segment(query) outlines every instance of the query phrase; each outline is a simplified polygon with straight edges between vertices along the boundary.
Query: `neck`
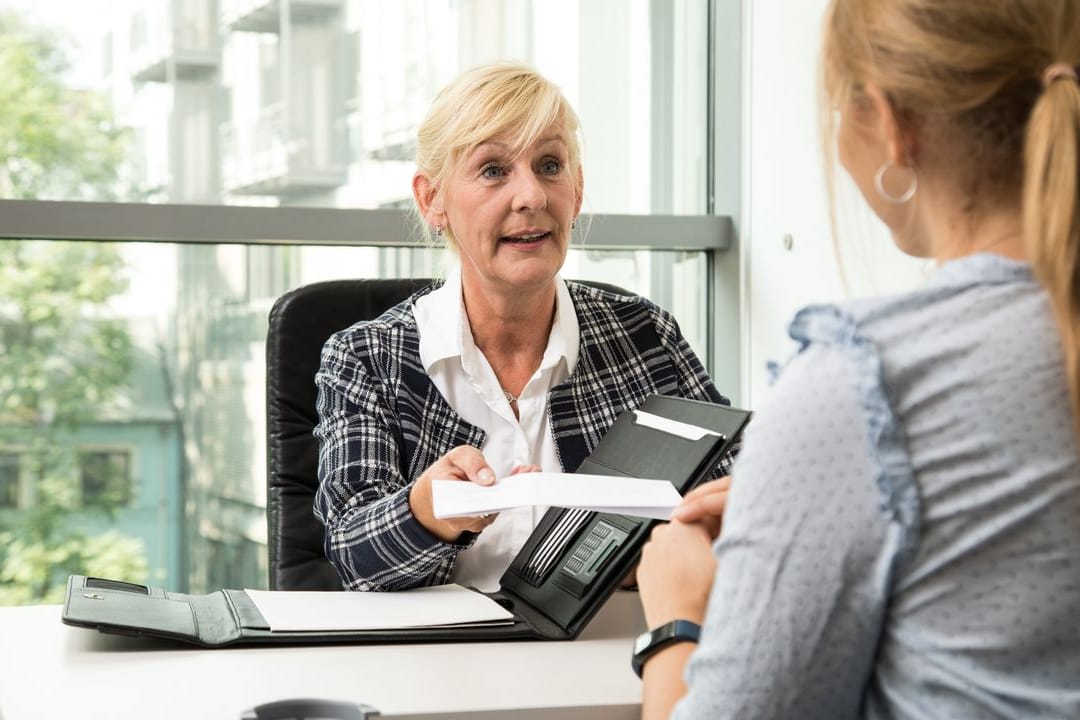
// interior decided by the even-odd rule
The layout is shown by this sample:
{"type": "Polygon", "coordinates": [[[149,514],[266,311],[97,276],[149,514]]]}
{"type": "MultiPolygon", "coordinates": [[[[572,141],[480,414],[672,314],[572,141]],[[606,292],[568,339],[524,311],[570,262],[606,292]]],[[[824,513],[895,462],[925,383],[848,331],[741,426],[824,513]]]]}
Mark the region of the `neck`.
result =
{"type": "Polygon", "coordinates": [[[940,246],[934,256],[941,262],[980,253],[992,253],[1018,260],[1027,260],[1027,254],[1024,246],[1021,219],[1018,215],[997,215],[983,219],[976,223],[966,220],[957,221],[955,229],[940,246]]]}
{"type": "MultiPolygon", "coordinates": [[[[928,239],[928,254],[939,262],[943,262],[979,253],[992,253],[1018,260],[1027,260],[1023,237],[1021,212],[1018,205],[1003,202],[994,204],[985,202],[981,207],[970,209],[963,203],[945,201],[936,207],[927,207],[924,216],[923,228],[928,239]]],[[[935,197],[948,197],[944,194],[929,195],[925,200],[935,197]]]]}
{"type": "Polygon", "coordinates": [[[554,320],[556,300],[555,279],[535,288],[515,289],[510,294],[475,290],[463,279],[463,298],[468,321],[475,345],[485,356],[495,373],[503,389],[516,397],[541,364],[554,320]]]}
{"type": "Polygon", "coordinates": [[[498,295],[480,292],[470,292],[467,286],[463,284],[463,298],[469,323],[476,346],[487,354],[488,350],[517,350],[537,348],[543,353],[553,323],[555,307],[555,286],[553,282],[537,289],[517,291],[511,295],[498,295]]]}

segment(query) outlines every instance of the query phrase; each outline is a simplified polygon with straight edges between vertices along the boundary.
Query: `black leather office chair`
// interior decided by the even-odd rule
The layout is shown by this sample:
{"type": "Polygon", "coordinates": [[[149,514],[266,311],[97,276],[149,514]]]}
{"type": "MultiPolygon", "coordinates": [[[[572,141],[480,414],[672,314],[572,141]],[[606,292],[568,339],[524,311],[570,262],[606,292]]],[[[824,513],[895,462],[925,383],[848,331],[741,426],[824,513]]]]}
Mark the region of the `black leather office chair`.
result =
{"type": "MultiPolygon", "coordinates": [[[[267,410],[267,504],[269,588],[280,590],[342,590],[340,579],[324,553],[324,527],[312,512],[317,483],[318,443],[312,433],[317,421],[315,375],[319,366],[322,346],[331,334],[363,319],[372,319],[432,281],[428,279],[359,279],[319,282],[297,288],[277,299],[270,312],[266,346],[267,410]]],[[[608,284],[589,282],[592,286],[627,295],[625,290],[608,284]]]]}
{"type": "Polygon", "coordinates": [[[277,300],[270,311],[266,347],[267,417],[267,504],[269,587],[275,589],[341,590],[342,586],[336,571],[326,558],[323,547],[324,527],[313,514],[313,502],[317,485],[318,442],[311,432],[317,423],[315,375],[319,366],[322,346],[331,334],[361,320],[374,318],[431,281],[426,279],[356,279],[313,283],[288,292],[277,300]]]}

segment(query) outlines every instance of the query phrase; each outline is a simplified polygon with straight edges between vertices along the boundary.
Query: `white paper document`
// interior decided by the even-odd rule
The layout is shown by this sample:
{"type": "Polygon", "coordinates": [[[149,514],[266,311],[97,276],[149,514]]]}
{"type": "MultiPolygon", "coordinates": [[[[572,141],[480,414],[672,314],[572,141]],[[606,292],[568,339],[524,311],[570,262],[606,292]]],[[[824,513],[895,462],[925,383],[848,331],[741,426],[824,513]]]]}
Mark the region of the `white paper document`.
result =
{"type": "Polygon", "coordinates": [[[391,592],[278,591],[244,590],[274,631],[300,631],[377,630],[432,627],[458,627],[474,625],[511,624],[514,616],[489,597],[455,584],[446,585],[391,592]]]}
{"type": "Polygon", "coordinates": [[[471,482],[454,480],[432,480],[433,510],[437,518],[471,516],[499,512],[510,508],[535,505],[585,509],[595,511],[667,520],[682,498],[670,481],[617,476],[561,473],[532,472],[503,477],[491,486],[482,486],[471,482]]]}

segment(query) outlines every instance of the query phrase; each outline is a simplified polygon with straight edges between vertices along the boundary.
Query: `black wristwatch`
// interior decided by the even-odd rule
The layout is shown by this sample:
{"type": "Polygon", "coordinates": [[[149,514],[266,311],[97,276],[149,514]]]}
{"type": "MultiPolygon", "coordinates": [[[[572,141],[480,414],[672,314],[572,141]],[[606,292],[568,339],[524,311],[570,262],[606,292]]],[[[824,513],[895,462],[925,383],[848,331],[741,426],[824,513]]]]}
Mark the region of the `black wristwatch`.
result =
{"type": "Polygon", "coordinates": [[[641,678],[644,664],[649,657],[661,649],[670,645],[681,642],[698,642],[701,630],[699,624],[683,619],[676,619],[642,634],[635,641],[632,659],[632,667],[636,675],[641,678]]]}

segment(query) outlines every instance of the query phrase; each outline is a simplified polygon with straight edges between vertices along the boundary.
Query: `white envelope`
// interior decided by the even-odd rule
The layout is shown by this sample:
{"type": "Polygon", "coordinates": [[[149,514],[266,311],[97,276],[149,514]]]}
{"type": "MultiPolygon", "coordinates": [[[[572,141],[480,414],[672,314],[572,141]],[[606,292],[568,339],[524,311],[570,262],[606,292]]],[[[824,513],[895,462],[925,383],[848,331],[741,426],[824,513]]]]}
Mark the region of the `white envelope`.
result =
{"type": "Polygon", "coordinates": [[[666,520],[682,498],[672,483],[666,480],[644,479],[630,477],[583,474],[532,472],[503,477],[490,487],[459,480],[432,480],[433,510],[437,518],[471,516],[499,512],[510,508],[535,505],[572,508],[666,520]]]}

